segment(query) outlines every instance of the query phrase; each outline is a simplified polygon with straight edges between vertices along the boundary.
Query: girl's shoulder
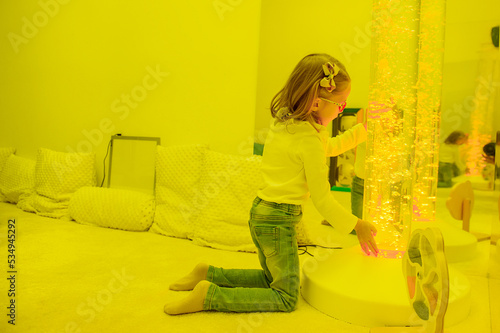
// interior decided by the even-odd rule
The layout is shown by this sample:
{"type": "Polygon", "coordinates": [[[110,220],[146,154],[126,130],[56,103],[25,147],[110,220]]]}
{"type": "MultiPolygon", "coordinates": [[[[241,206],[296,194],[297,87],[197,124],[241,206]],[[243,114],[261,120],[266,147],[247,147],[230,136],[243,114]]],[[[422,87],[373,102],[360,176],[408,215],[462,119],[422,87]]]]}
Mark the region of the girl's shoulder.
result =
{"type": "Polygon", "coordinates": [[[459,146],[455,144],[441,143],[439,149],[441,154],[442,153],[452,153],[459,150],[459,146]]]}
{"type": "Polygon", "coordinates": [[[303,121],[292,119],[285,122],[275,122],[271,129],[275,131],[283,131],[288,132],[291,134],[297,133],[304,134],[309,134],[317,136],[320,136],[327,132],[326,127],[319,125],[314,126],[308,121],[303,121]]]}

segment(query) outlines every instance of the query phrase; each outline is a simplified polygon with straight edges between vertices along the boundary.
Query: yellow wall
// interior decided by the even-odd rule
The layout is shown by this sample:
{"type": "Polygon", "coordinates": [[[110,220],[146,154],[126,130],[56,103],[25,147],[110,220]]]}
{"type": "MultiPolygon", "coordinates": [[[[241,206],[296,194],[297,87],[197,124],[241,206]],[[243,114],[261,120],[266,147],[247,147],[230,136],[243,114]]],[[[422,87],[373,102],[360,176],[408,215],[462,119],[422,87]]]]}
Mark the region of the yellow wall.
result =
{"type": "MultiPolygon", "coordinates": [[[[353,89],[348,102],[348,107],[367,107],[369,88],[371,0],[356,0],[356,4],[326,0],[312,0],[305,3],[282,0],[264,1],[210,0],[121,2],[117,1],[27,0],[18,2],[12,0],[0,2],[0,63],[0,146],[16,146],[19,155],[34,157],[38,146],[63,151],[96,151],[101,162],[110,135],[161,136],[163,145],[208,142],[217,151],[250,154],[254,130],[256,141],[263,142],[270,118],[269,101],[282,86],[298,60],[308,53],[325,52],[334,55],[346,65],[353,80],[353,89]],[[150,72],[160,72],[161,76],[154,78],[150,72]]],[[[477,77],[478,52],[482,44],[489,42],[489,29],[500,22],[500,3],[495,0],[482,1],[471,8],[466,0],[449,0],[447,4],[446,40],[443,97],[443,110],[449,117],[442,122],[444,133],[456,125],[456,105],[461,106],[460,126],[468,127],[467,96],[473,96],[477,77]]],[[[498,116],[495,127],[500,128],[498,116]]]]}
{"type": "MultiPolygon", "coordinates": [[[[480,59],[493,48],[491,40],[491,28],[500,24],[500,2],[496,0],[487,0],[475,2],[473,6],[467,0],[449,0],[447,4],[447,9],[445,40],[445,53],[443,77],[442,121],[441,126],[443,139],[454,130],[458,129],[468,132],[470,128],[470,116],[476,105],[474,100],[479,85],[487,79],[480,69],[480,59]]],[[[493,138],[496,131],[500,130],[500,117],[496,117],[491,136],[493,138]]],[[[484,96],[485,87],[479,86],[481,90],[479,96],[484,96]]],[[[499,52],[498,47],[494,52],[499,52]]],[[[497,87],[497,95],[499,91],[497,87]]]]}
{"type": "MultiPolygon", "coordinates": [[[[348,107],[362,108],[367,106],[370,75],[370,61],[371,43],[370,32],[372,0],[356,0],[352,2],[321,0],[308,1],[306,6],[302,3],[283,0],[262,2],[261,32],[260,43],[256,119],[256,141],[263,142],[270,119],[269,106],[272,97],[281,89],[294,66],[304,55],[314,52],[326,52],[336,57],[345,64],[353,80],[352,92],[348,100],[348,107]]],[[[472,6],[468,0],[447,0],[445,55],[443,72],[442,133],[447,134],[456,129],[468,130],[470,113],[473,109],[470,105],[480,76],[478,69],[481,48],[485,44],[491,44],[490,33],[491,27],[500,24],[500,2],[496,0],[479,1],[472,6]]],[[[500,115],[495,118],[494,130],[500,130],[500,115]]]]}
{"type": "Polygon", "coordinates": [[[0,146],[16,146],[19,155],[35,158],[38,146],[60,151],[95,151],[101,162],[110,136],[117,133],[134,136],[160,136],[164,145],[195,143],[208,143],[216,151],[251,155],[254,124],[260,9],[260,1],[215,0],[205,1],[101,1],[35,0],[13,1],[0,2],[0,146]]]}
{"type": "Polygon", "coordinates": [[[317,0],[307,1],[307,6],[303,2],[282,0],[262,1],[261,31],[260,40],[256,119],[256,135],[255,140],[262,143],[265,138],[266,130],[271,119],[269,108],[271,100],[276,93],[282,88],[294,67],[303,56],[312,53],[328,53],[340,60],[346,67],[353,81],[351,94],[348,100],[348,107],[357,108],[367,107],[368,99],[368,88],[370,72],[370,40],[371,0],[357,0],[355,5],[351,2],[324,0],[317,0]]]}

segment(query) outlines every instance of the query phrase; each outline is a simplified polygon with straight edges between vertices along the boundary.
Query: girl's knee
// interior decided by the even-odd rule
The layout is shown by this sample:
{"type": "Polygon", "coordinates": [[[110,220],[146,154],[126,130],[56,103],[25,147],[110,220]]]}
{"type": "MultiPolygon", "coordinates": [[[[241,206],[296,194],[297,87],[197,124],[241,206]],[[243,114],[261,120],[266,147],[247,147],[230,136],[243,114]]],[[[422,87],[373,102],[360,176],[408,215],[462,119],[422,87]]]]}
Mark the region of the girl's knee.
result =
{"type": "Polygon", "coordinates": [[[299,294],[298,292],[292,295],[287,295],[287,296],[284,300],[283,298],[284,308],[284,312],[290,312],[294,311],[297,307],[298,302],[299,298],[299,294]]]}
{"type": "Polygon", "coordinates": [[[298,301],[298,297],[292,299],[285,304],[285,312],[290,312],[294,311],[297,307],[298,301]]]}

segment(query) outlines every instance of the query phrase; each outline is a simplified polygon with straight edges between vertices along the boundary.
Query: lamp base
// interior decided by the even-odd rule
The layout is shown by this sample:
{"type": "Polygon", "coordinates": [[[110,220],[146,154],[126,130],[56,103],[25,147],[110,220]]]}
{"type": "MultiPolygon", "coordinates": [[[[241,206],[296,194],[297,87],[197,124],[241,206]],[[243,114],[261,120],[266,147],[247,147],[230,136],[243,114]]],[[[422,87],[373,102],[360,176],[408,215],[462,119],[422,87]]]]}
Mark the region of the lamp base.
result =
{"type": "MultiPolygon", "coordinates": [[[[401,326],[423,326],[425,322],[416,316],[415,311],[411,308],[402,269],[402,260],[368,256],[363,253],[358,246],[341,250],[330,250],[318,248],[315,257],[309,258],[302,264],[302,280],[301,293],[305,300],[316,309],[334,318],[358,325],[370,327],[401,326]]],[[[449,266],[450,293],[448,307],[445,318],[445,327],[455,325],[467,318],[470,310],[471,288],[470,283],[466,276],[449,266]]]]}

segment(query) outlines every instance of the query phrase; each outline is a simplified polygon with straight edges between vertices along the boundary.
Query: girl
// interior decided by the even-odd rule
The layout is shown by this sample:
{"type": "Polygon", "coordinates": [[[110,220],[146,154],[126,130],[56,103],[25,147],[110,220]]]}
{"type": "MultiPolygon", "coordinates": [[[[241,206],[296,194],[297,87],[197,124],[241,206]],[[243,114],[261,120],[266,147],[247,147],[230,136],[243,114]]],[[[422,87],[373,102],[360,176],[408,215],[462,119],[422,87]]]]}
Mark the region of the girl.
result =
{"type": "Polygon", "coordinates": [[[440,145],[439,152],[438,184],[438,187],[450,187],[453,185],[452,178],[456,177],[465,172],[465,166],[462,161],[460,155],[459,146],[467,142],[467,136],[464,132],[456,130],[452,132],[445,140],[443,144],[440,145]]]}
{"type": "Polygon", "coordinates": [[[377,231],[372,224],[362,220],[347,212],[331,195],[327,175],[326,156],[330,156],[352,148],[358,143],[366,139],[366,131],[363,125],[358,125],[340,138],[329,139],[326,127],[344,109],[351,90],[350,78],[344,66],[337,59],[325,54],[311,54],[302,59],[295,68],[284,87],[271,101],[271,113],[275,121],[265,142],[262,164],[262,172],[265,185],[257,194],[250,212],[249,226],[252,238],[258,250],[258,256],[262,269],[224,269],[199,263],[191,273],[170,286],[170,290],[193,290],[187,298],[164,305],[164,311],[170,315],[209,310],[230,312],[293,311],[299,298],[300,272],[295,226],[300,221],[302,214],[301,206],[310,195],[320,213],[339,231],[348,233],[354,229],[363,251],[377,255],[378,251],[373,235],[377,231]]]}

